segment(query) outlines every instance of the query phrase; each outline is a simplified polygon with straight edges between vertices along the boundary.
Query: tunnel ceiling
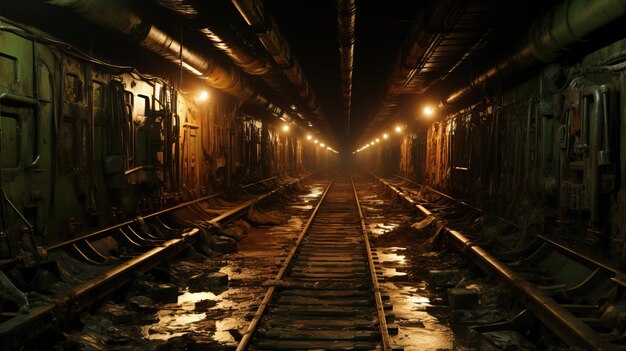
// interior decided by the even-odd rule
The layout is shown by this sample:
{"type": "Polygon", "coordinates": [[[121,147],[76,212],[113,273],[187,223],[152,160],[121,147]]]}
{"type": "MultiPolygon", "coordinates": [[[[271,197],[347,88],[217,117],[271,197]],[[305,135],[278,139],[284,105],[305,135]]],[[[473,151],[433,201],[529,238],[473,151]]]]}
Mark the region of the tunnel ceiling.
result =
{"type": "MultiPolygon", "coordinates": [[[[183,35],[183,43],[230,69],[239,72],[248,85],[261,95],[261,102],[266,100],[276,116],[284,115],[304,125],[313,125],[321,131],[334,135],[335,145],[347,152],[382,129],[399,120],[410,121],[421,102],[438,103],[456,88],[463,86],[482,68],[494,63],[501,52],[513,47],[522,40],[533,19],[557,3],[553,0],[508,2],[495,0],[457,1],[427,1],[399,0],[383,2],[357,0],[351,104],[351,120],[348,134],[342,94],[342,76],[340,68],[337,11],[337,1],[304,0],[294,1],[276,0],[254,1],[250,0],[214,1],[183,0],[128,1],[134,11],[174,37],[183,35]]],[[[18,2],[3,2],[0,6],[3,15],[42,28],[97,55],[110,58],[113,62],[152,67],[152,71],[164,69],[166,60],[138,46],[129,38],[92,23],[66,8],[53,6],[42,0],[25,0],[18,2]]],[[[175,68],[170,75],[175,80],[177,74],[175,68]]]]}
{"type": "Polygon", "coordinates": [[[344,146],[352,148],[400,116],[406,115],[419,100],[438,100],[452,73],[467,74],[466,66],[476,64],[472,59],[485,60],[483,51],[493,42],[496,46],[517,42],[528,26],[534,15],[555,1],[531,1],[514,4],[497,1],[420,1],[400,0],[384,2],[356,1],[356,18],[350,138],[348,143],[342,100],[337,31],[337,1],[317,1],[313,0],[293,1],[267,0],[268,7],[287,37],[295,54],[299,59],[319,99],[322,108],[338,138],[346,142],[344,146]],[[420,78],[428,84],[428,89],[417,89],[409,84],[407,88],[391,92],[393,85],[400,81],[409,81],[414,85],[420,78]],[[407,62],[408,50],[416,42],[427,46],[425,51],[416,54],[413,62],[407,62]],[[435,67],[426,72],[420,72],[407,65],[420,65],[435,67]]]}

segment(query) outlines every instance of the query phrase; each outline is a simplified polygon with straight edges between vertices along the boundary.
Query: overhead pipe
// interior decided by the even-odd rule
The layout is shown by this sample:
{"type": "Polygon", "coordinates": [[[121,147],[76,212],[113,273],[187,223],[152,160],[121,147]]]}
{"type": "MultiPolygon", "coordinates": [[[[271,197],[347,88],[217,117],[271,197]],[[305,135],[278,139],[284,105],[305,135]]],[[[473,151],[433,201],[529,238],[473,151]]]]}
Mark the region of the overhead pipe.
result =
{"type": "Polygon", "coordinates": [[[297,60],[293,55],[286,41],[280,32],[273,17],[266,13],[263,1],[245,0],[232,0],[233,4],[247,23],[256,33],[259,40],[263,46],[271,56],[276,66],[282,70],[285,76],[296,89],[298,93],[302,98],[306,99],[308,107],[321,119],[319,105],[304,75],[300,65],[297,60]]]}
{"type": "Polygon", "coordinates": [[[233,38],[232,34],[225,31],[219,31],[211,26],[200,30],[214,46],[225,54],[238,66],[246,73],[257,76],[264,76],[270,71],[270,67],[269,63],[265,62],[250,54],[248,52],[245,48],[237,44],[237,39],[233,38]]]}
{"type": "Polygon", "coordinates": [[[244,76],[235,68],[221,64],[210,58],[183,46],[180,42],[157,27],[141,18],[128,8],[127,2],[119,0],[47,0],[50,4],[69,8],[91,22],[107,27],[111,27],[131,36],[140,42],[143,46],[176,64],[181,63],[186,70],[197,76],[206,80],[209,85],[223,91],[247,101],[253,102],[267,107],[269,104],[268,100],[253,90],[246,81],[244,76]]]}
{"type": "Polygon", "coordinates": [[[337,0],[338,17],[338,35],[339,43],[340,65],[342,81],[342,91],[344,107],[344,113],[346,121],[346,138],[349,143],[352,84],[355,36],[355,24],[356,0],[337,0]]]}
{"type": "Polygon", "coordinates": [[[506,75],[531,66],[540,62],[546,63],[551,62],[568,46],[626,14],[626,0],[566,0],[547,13],[534,21],[524,41],[513,54],[501,60],[494,66],[489,68],[474,78],[470,84],[452,93],[446,98],[445,103],[452,104],[462,99],[497,75],[506,75]]]}
{"type": "MultiPolygon", "coordinates": [[[[437,1],[427,1],[417,14],[413,21],[403,47],[398,53],[395,59],[392,71],[381,94],[377,108],[373,115],[366,131],[363,135],[373,134],[387,118],[394,114],[401,103],[400,98],[401,94],[422,94],[440,78],[426,81],[420,74],[428,60],[435,53],[441,42],[445,40],[446,36],[462,18],[465,13],[470,10],[465,2],[437,1]]],[[[474,42],[461,57],[463,61],[478,44],[474,42]]],[[[458,61],[454,66],[446,69],[447,75],[458,66],[458,61]]],[[[482,41],[484,34],[478,41],[482,41]]]]}
{"type": "MultiPolygon", "coordinates": [[[[293,87],[283,74],[282,70],[278,69],[274,63],[250,53],[248,48],[244,47],[240,39],[233,35],[231,31],[218,29],[216,26],[208,26],[200,30],[213,45],[229,57],[235,65],[239,66],[243,71],[251,75],[257,76],[268,86],[280,96],[292,96],[292,101],[298,105],[298,100],[302,99],[300,95],[294,92],[293,87]]],[[[306,100],[307,107],[315,114],[319,113],[319,108],[311,108],[309,102],[306,100]]]]}

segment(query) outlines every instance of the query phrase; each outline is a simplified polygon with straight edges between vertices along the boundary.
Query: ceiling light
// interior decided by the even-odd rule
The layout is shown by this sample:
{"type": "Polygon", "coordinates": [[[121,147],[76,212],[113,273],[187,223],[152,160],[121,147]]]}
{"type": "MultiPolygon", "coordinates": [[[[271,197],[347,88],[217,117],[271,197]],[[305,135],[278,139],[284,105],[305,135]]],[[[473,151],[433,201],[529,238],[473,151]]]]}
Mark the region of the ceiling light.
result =
{"type": "Polygon", "coordinates": [[[320,143],[321,148],[322,147],[325,147],[325,144],[324,143],[320,143]]]}
{"type": "Polygon", "coordinates": [[[395,127],[395,131],[398,133],[400,133],[402,131],[402,127],[398,125],[398,126],[395,127]]]}
{"type": "Polygon", "coordinates": [[[314,143],[317,144],[318,142],[318,140],[315,140],[314,143]]]}
{"type": "Polygon", "coordinates": [[[312,138],[312,136],[310,135],[308,135],[306,136],[307,140],[311,140],[312,138]]]}
{"type": "Polygon", "coordinates": [[[204,91],[199,92],[199,94],[197,96],[197,100],[200,101],[207,101],[209,99],[209,95],[208,92],[203,90],[204,91]]]}
{"type": "Polygon", "coordinates": [[[383,136],[384,139],[387,139],[388,138],[388,134],[386,133],[384,133],[383,136]]]}
{"type": "Polygon", "coordinates": [[[433,108],[430,106],[426,106],[425,108],[424,106],[423,112],[424,116],[430,117],[434,115],[434,108],[433,108]]]}
{"type": "Polygon", "coordinates": [[[284,132],[288,132],[290,128],[288,124],[284,124],[282,127],[282,129],[284,132]]]}

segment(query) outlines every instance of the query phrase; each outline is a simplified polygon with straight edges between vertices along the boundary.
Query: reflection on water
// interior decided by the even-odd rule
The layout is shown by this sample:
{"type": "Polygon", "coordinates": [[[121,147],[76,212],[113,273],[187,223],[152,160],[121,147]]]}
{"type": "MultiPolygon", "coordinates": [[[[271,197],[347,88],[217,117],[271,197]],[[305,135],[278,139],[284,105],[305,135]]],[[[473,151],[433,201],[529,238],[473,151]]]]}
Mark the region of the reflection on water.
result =
{"type": "Polygon", "coordinates": [[[306,211],[313,209],[313,206],[311,205],[292,205],[291,208],[297,209],[301,210],[306,211]]]}
{"type": "Polygon", "coordinates": [[[317,199],[323,194],[325,188],[322,186],[311,186],[310,188],[310,192],[306,194],[298,196],[304,201],[307,202],[317,199]]]}
{"type": "MultiPolygon", "coordinates": [[[[177,304],[170,304],[166,305],[155,314],[159,321],[148,325],[142,326],[142,334],[146,339],[155,340],[155,339],[166,340],[170,338],[186,334],[197,329],[193,324],[202,321],[206,319],[206,313],[196,311],[196,303],[208,300],[213,301],[217,300],[217,296],[211,292],[200,292],[192,293],[186,290],[183,294],[179,295],[177,304]]],[[[207,327],[203,324],[200,329],[207,327]]]]}
{"type": "Polygon", "coordinates": [[[409,282],[404,282],[398,283],[384,283],[385,291],[390,295],[396,320],[399,327],[399,334],[392,337],[396,344],[404,346],[404,350],[428,350],[432,351],[443,350],[451,350],[453,342],[453,335],[448,326],[440,321],[434,316],[428,313],[426,309],[430,304],[430,300],[426,295],[425,284],[416,284],[409,282]]]}
{"type": "Polygon", "coordinates": [[[384,267],[383,270],[383,275],[386,277],[393,278],[391,277],[407,276],[407,273],[398,271],[397,270],[396,268],[388,268],[384,267]]]}
{"type": "Polygon", "coordinates": [[[243,318],[239,318],[232,317],[226,318],[216,321],[216,330],[213,339],[220,343],[225,344],[230,344],[236,341],[229,330],[237,329],[248,324],[248,322],[243,318]]]}
{"type": "Polygon", "coordinates": [[[407,248],[399,247],[390,247],[383,250],[377,250],[378,257],[382,265],[386,267],[393,267],[400,268],[407,267],[406,257],[404,254],[407,248]]]}
{"type": "Polygon", "coordinates": [[[206,313],[190,313],[186,311],[182,313],[178,312],[180,311],[164,309],[157,312],[158,322],[150,325],[142,326],[142,333],[145,338],[151,340],[157,339],[166,340],[170,338],[183,335],[190,331],[194,330],[193,324],[206,318],[206,313]]]}
{"type": "Polygon", "coordinates": [[[408,300],[414,304],[423,305],[424,307],[429,305],[430,301],[430,299],[429,298],[417,295],[413,295],[408,297],[408,300]]]}
{"type": "Polygon", "coordinates": [[[371,223],[369,224],[368,224],[370,232],[373,234],[371,235],[377,236],[382,235],[393,230],[399,226],[398,224],[388,223],[371,223]]]}
{"type": "Polygon", "coordinates": [[[200,301],[207,300],[216,300],[217,296],[211,292],[200,292],[192,293],[186,290],[182,295],[178,296],[178,303],[184,307],[191,307],[192,310],[195,306],[195,303],[200,301]]]}

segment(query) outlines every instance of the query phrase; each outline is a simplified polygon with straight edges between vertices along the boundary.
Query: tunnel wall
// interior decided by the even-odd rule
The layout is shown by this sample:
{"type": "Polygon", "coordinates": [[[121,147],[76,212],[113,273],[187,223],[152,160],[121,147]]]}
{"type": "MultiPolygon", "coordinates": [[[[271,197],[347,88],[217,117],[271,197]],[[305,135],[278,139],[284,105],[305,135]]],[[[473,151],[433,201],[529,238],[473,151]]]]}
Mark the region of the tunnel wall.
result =
{"type": "Polygon", "coordinates": [[[405,134],[401,142],[388,143],[381,147],[372,147],[356,156],[373,168],[402,175],[469,201],[532,227],[535,232],[550,230],[570,238],[610,248],[616,257],[626,260],[626,222],[624,212],[626,205],[625,171],[626,139],[621,136],[626,125],[626,109],[622,106],[626,90],[624,57],[626,50],[626,39],[592,53],[572,64],[551,64],[537,69],[537,75],[519,85],[507,90],[486,92],[482,99],[473,101],[471,106],[456,110],[439,111],[438,120],[426,128],[419,128],[420,122],[415,120],[409,124],[410,133],[405,134]],[[384,161],[386,149],[402,155],[397,166],[384,161]]]}
{"type": "Polygon", "coordinates": [[[266,113],[250,113],[237,98],[213,90],[208,101],[199,101],[194,94],[186,93],[164,79],[144,75],[131,68],[110,65],[71,49],[70,45],[51,40],[44,34],[5,23],[0,33],[0,186],[2,190],[0,252],[3,257],[19,252],[26,236],[31,229],[39,244],[49,244],[74,237],[82,232],[122,221],[204,195],[236,188],[240,184],[273,176],[307,169],[311,171],[328,166],[334,154],[320,148],[302,144],[303,132],[294,128],[286,133],[279,131],[283,122],[266,113]]]}

